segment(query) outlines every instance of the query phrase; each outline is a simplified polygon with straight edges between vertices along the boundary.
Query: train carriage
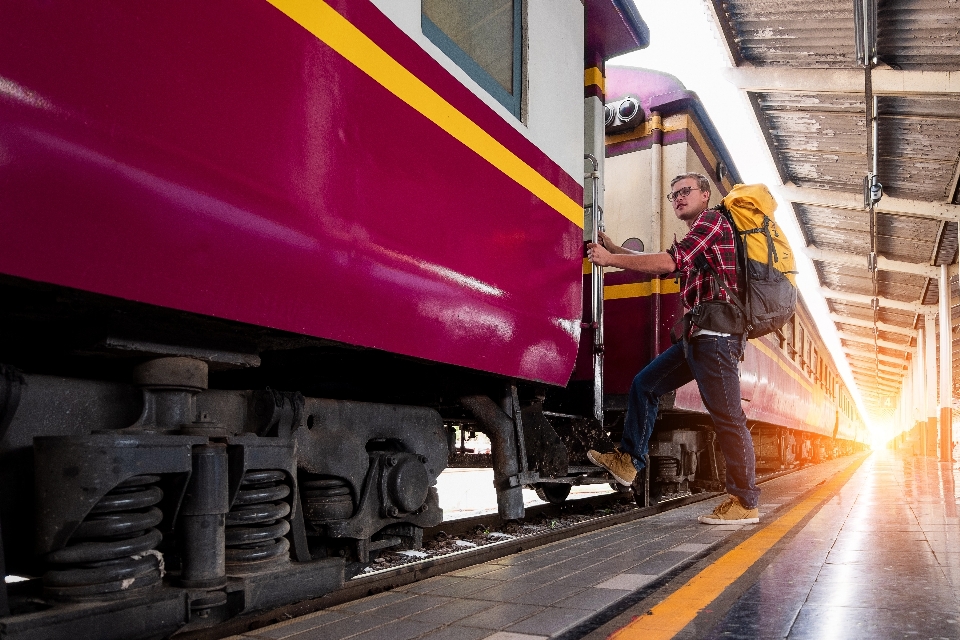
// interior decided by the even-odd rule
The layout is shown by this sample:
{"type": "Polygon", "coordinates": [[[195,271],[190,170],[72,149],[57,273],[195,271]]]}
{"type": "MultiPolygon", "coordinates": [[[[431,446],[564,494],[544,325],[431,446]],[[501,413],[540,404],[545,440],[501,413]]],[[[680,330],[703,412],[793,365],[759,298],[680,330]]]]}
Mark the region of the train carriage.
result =
{"type": "Polygon", "coordinates": [[[223,2],[130,3],[101,0],[80,4],[3,1],[0,38],[0,570],[25,579],[0,586],[0,634],[5,638],[152,638],[212,625],[232,617],[326,594],[383,549],[419,546],[423,528],[442,521],[434,482],[448,461],[452,420],[470,418],[492,434],[498,496],[505,516],[522,516],[521,486],[566,471],[566,454],[538,404],[543,388],[566,385],[574,366],[581,329],[584,150],[602,156],[602,68],[606,59],[646,45],[646,27],[627,0],[250,0],[223,2]]]}

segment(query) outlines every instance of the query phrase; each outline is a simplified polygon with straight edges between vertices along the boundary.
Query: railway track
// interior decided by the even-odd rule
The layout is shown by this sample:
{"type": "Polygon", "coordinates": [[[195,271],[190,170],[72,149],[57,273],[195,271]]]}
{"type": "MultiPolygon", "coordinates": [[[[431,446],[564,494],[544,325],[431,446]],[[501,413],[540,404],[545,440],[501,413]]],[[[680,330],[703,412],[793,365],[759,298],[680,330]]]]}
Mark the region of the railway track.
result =
{"type": "MultiPolygon", "coordinates": [[[[669,500],[647,507],[636,507],[631,493],[614,493],[569,500],[561,504],[546,504],[528,507],[523,521],[506,523],[495,513],[444,522],[439,526],[424,530],[424,541],[448,540],[467,542],[442,553],[419,559],[412,555],[410,561],[359,574],[347,581],[343,588],[322,597],[285,606],[250,616],[232,620],[218,626],[175,635],[174,640],[214,640],[249,631],[415,582],[593,531],[643,518],[722,495],[716,492],[703,492],[669,500]],[[481,543],[462,541],[464,537],[478,538],[484,536],[488,539],[481,543]],[[512,532],[503,534],[502,528],[512,532]]],[[[763,475],[757,478],[760,484],[794,472],[797,468],[763,475]]]]}

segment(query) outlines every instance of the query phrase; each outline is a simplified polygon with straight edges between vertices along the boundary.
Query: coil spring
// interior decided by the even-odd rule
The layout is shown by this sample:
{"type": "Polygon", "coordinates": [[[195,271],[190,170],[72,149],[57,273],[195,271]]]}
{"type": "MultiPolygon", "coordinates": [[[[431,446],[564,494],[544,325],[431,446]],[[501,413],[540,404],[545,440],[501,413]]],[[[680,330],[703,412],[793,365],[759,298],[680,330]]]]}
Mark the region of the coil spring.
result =
{"type": "Polygon", "coordinates": [[[315,478],[303,480],[300,484],[305,517],[316,529],[320,529],[325,522],[332,520],[343,520],[348,519],[352,516],[354,507],[349,484],[341,478],[315,478]]]}
{"type": "Polygon", "coordinates": [[[285,562],[289,556],[289,542],[284,536],[290,531],[290,523],[285,519],[290,513],[290,505],[282,500],[290,494],[290,488],[285,481],[285,472],[266,469],[266,471],[250,471],[244,474],[239,491],[226,518],[226,559],[228,567],[256,563],[285,562]]]}
{"type": "Polygon", "coordinates": [[[163,537],[155,527],[163,518],[162,512],[154,506],[163,498],[163,491],[155,485],[161,477],[153,475],[140,475],[123,481],[101,499],[77,528],[64,548],[50,553],[46,558],[52,568],[44,575],[43,582],[48,595],[63,599],[82,599],[116,592],[142,588],[157,584],[162,576],[162,555],[155,549],[163,537]]]}
{"type": "Polygon", "coordinates": [[[651,476],[660,479],[664,479],[672,481],[679,476],[681,471],[680,466],[680,461],[674,458],[657,456],[651,458],[652,468],[652,472],[651,476]]]}

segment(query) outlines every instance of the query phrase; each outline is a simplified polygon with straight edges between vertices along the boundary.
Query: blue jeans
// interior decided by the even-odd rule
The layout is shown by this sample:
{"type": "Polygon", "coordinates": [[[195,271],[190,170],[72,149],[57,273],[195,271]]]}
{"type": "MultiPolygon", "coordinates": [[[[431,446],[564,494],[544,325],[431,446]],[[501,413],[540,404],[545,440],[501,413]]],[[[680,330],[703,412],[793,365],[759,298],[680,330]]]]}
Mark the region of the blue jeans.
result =
{"type": "Polygon", "coordinates": [[[631,387],[620,450],[631,455],[638,471],[642,471],[657,413],[659,400],[662,395],[678,388],[695,379],[704,404],[713,421],[717,439],[726,464],[726,491],[737,498],[745,508],[757,507],[760,493],[755,484],[755,457],[753,443],[741,405],[739,373],[738,367],[743,347],[741,336],[725,336],[700,335],[688,342],[686,356],[681,344],[673,345],[646,366],[634,379],[631,387]]]}

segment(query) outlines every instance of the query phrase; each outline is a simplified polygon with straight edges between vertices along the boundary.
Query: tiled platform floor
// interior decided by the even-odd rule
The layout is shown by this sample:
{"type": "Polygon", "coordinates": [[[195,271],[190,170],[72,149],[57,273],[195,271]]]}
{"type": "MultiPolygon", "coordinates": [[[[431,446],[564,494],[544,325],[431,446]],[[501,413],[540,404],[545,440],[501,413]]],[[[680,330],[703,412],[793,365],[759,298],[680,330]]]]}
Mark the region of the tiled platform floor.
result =
{"type": "Polygon", "coordinates": [[[830,500],[786,546],[714,629],[704,635],[688,628],[691,637],[723,638],[856,639],[928,638],[960,638],[960,526],[956,490],[957,464],[940,463],[934,458],[900,456],[884,451],[874,453],[837,495],[830,500]]]}
{"type": "MultiPolygon", "coordinates": [[[[587,534],[451,573],[248,633],[236,638],[267,640],[321,640],[347,638],[358,640],[453,640],[538,640],[560,636],[575,637],[600,617],[625,609],[672,575],[721,545],[727,538],[753,526],[709,526],[696,523],[696,515],[711,510],[721,499],[717,498],[651,517],[587,534]]],[[[852,463],[848,457],[816,466],[763,484],[760,509],[762,518],[852,463]]]]}

